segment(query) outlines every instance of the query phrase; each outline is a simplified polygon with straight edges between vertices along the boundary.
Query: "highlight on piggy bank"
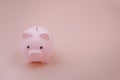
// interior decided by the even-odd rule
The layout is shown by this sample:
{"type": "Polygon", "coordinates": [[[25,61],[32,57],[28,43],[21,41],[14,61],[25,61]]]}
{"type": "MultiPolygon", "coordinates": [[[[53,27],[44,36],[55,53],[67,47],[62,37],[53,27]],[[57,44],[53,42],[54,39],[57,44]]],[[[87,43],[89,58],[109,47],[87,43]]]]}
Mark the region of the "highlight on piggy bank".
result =
{"type": "Polygon", "coordinates": [[[25,30],[21,36],[21,54],[22,54],[24,58],[26,63],[30,63],[37,62],[47,63],[49,62],[52,51],[52,41],[51,36],[49,32],[46,28],[42,27],[35,26],[30,28],[26,30],[25,30]]]}

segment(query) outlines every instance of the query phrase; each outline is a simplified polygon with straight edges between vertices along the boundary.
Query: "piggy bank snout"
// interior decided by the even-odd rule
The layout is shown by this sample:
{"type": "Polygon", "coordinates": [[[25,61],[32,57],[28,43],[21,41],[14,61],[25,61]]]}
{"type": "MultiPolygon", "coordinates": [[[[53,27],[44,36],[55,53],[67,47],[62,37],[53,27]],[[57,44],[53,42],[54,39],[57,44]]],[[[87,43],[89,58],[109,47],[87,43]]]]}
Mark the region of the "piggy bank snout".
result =
{"type": "Polygon", "coordinates": [[[38,50],[31,50],[29,53],[29,57],[34,58],[40,58],[42,54],[42,52],[38,50]]]}

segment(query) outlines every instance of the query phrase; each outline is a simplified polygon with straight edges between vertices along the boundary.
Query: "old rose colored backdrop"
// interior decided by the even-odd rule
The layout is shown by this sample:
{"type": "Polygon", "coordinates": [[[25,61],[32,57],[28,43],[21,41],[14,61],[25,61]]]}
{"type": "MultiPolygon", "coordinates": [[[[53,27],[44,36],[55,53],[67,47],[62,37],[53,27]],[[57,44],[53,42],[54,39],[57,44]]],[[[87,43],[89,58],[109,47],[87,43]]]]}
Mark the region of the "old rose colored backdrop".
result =
{"type": "Polygon", "coordinates": [[[118,0],[63,0],[1,0],[0,3],[0,64],[0,80],[120,80],[120,5],[120,1],[118,0]],[[35,25],[46,26],[50,31],[53,35],[54,43],[54,50],[53,55],[50,63],[46,65],[38,64],[33,64],[31,65],[25,64],[23,59],[19,53],[19,40],[22,32],[27,28],[35,25]]]}

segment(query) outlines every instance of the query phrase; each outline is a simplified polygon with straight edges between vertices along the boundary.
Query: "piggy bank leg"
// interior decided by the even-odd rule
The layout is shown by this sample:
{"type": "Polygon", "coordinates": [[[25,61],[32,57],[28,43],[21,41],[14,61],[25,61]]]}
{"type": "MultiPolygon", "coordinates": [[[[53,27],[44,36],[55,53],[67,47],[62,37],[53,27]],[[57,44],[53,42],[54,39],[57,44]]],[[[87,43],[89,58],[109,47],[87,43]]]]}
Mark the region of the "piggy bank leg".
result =
{"type": "Polygon", "coordinates": [[[46,64],[50,62],[50,60],[48,59],[44,59],[46,60],[42,60],[41,62],[46,64]]]}
{"type": "Polygon", "coordinates": [[[30,64],[31,62],[32,64],[32,61],[28,59],[26,59],[25,62],[26,63],[30,64]]]}

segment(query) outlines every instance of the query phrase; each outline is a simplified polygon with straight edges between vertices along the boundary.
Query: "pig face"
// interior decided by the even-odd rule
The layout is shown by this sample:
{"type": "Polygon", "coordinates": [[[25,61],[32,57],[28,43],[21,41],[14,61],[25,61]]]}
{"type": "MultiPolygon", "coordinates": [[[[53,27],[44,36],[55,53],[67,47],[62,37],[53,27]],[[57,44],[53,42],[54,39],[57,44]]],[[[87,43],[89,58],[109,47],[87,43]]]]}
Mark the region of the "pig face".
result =
{"type": "Polygon", "coordinates": [[[35,62],[33,61],[37,62],[35,61],[41,61],[47,59],[49,56],[50,47],[49,42],[49,35],[46,33],[42,33],[36,36],[31,35],[33,34],[27,33],[23,33],[22,38],[23,38],[23,42],[21,43],[23,43],[22,47],[23,49],[23,53],[25,57],[27,60],[33,62],[31,61],[35,62]]]}

